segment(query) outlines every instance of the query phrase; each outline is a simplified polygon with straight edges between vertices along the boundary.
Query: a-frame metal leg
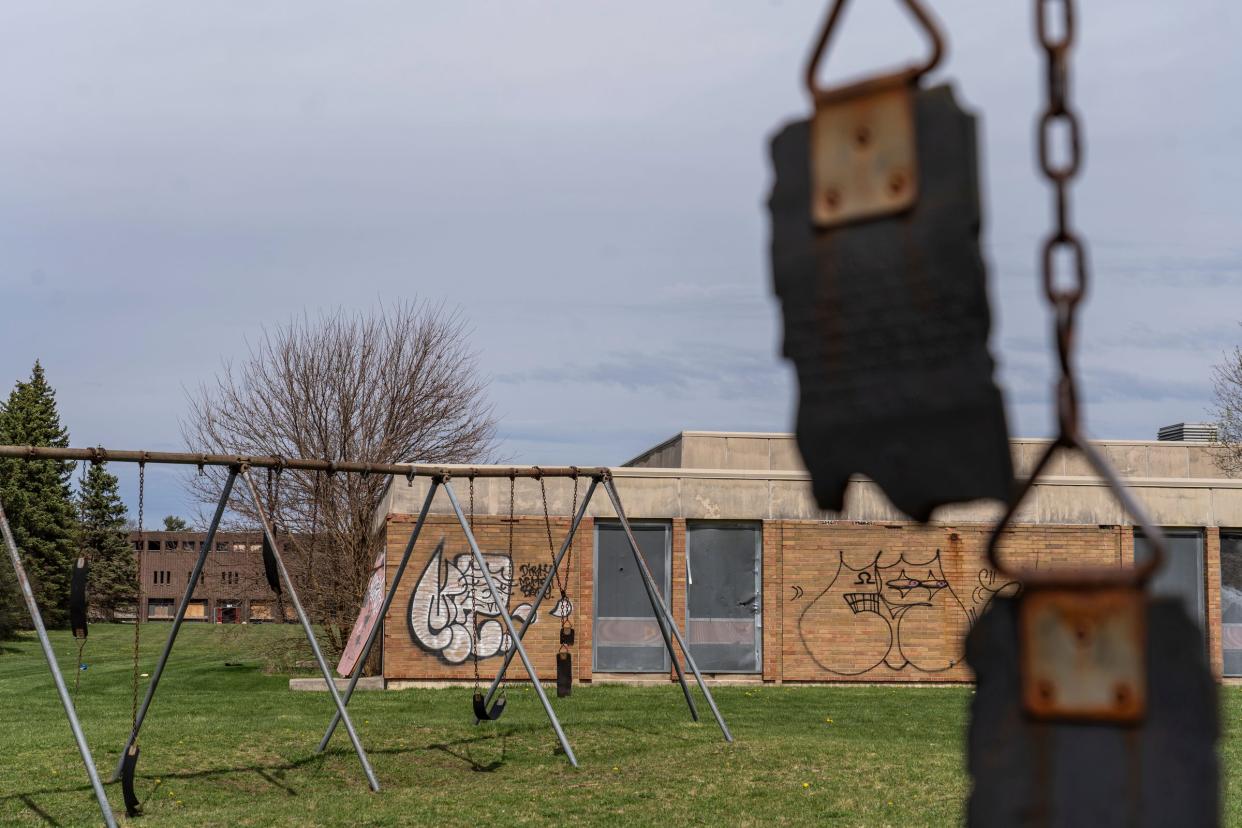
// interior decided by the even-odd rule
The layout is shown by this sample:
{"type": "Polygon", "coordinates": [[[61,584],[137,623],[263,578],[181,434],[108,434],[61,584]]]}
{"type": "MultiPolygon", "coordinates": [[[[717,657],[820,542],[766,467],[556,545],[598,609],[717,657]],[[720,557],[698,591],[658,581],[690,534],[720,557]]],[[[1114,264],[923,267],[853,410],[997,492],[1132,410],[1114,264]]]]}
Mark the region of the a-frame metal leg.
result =
{"type": "MultiPolygon", "coordinates": [[[[657,617],[662,616],[668,628],[674,635],[688,665],[694,675],[699,688],[703,694],[726,740],[732,742],[733,738],[715,703],[712,695],[706,684],[680,631],[662,598],[656,590],[654,580],[642,556],[618,495],[613,482],[610,478],[606,478],[603,483],[628,540],[636,563],[647,586],[657,617]]],[[[669,650],[670,657],[677,663],[676,655],[666,635],[665,639],[669,650]]]]}
{"type": "MultiPolygon", "coordinates": [[[[532,605],[532,609],[522,624],[519,633],[519,639],[523,639],[529,627],[535,618],[539,609],[549,590],[560,567],[562,560],[573,543],[576,533],[589,505],[598,483],[597,478],[592,478],[591,482],[578,510],[574,516],[567,536],[554,560],[553,567],[546,577],[532,605]]],[[[506,651],[502,665],[485,696],[485,706],[489,707],[496,692],[508,669],[515,654],[515,648],[506,651]]]]}
{"type": "Polygon", "coordinates": [[[323,656],[309,619],[298,597],[296,588],[284,563],[280,548],[267,516],[262,507],[262,499],[248,471],[243,469],[242,475],[251,493],[254,505],[281,577],[285,584],[296,613],[303,628],[312,651],[340,717],[344,724],[372,790],[378,792],[380,787],[366,753],[344,706],[330,670],[323,656]]]}
{"type": "Polygon", "coordinates": [[[550,721],[567,758],[574,767],[578,766],[577,760],[545,693],[536,671],[527,654],[518,631],[514,624],[505,602],[500,600],[501,593],[497,588],[481,551],[449,481],[445,478],[443,485],[462,529],[466,537],[476,564],[480,570],[487,586],[498,606],[501,616],[525,669],[550,721]]]}
{"type": "MultiPolygon", "coordinates": [[[[438,480],[433,479],[421,508],[419,516],[410,536],[381,608],[378,619],[373,627],[356,665],[348,685],[342,697],[343,706],[347,706],[350,700],[368,659],[400,584],[413,550],[419,537],[439,484],[438,480]]],[[[336,712],[315,752],[322,753],[328,745],[341,718],[340,713],[336,712]]]]}
{"type": "MultiPolygon", "coordinates": [[[[652,609],[653,616],[662,637],[677,679],[693,721],[699,721],[697,706],[686,681],[685,674],[673,645],[670,631],[664,617],[658,606],[662,601],[658,587],[647,571],[644,562],[643,566],[639,567],[640,578],[652,609]]],[[[639,555],[627,521],[623,525],[634,554],[639,555]]],[[[610,499],[613,494],[609,492],[610,499]]]]}
{"type": "MultiPolygon", "coordinates": [[[[205,539],[176,612],[169,634],[157,665],[148,683],[147,689],[127,741],[121,751],[120,758],[111,780],[115,782],[120,778],[123,764],[130,747],[136,742],[185,616],[189,602],[198,583],[209,552],[214,546],[214,538],[227,505],[239,468],[231,467],[205,539]]],[[[142,601],[140,593],[136,602],[142,601]]],[[[138,606],[137,611],[142,612],[143,608],[138,606]]]]}
{"type": "Polygon", "coordinates": [[[116,821],[105,793],[90,750],[60,670],[37,604],[3,508],[0,503],[0,527],[12,566],[59,696],[66,711],[66,715],[105,823],[108,828],[116,828],[116,821]]]}

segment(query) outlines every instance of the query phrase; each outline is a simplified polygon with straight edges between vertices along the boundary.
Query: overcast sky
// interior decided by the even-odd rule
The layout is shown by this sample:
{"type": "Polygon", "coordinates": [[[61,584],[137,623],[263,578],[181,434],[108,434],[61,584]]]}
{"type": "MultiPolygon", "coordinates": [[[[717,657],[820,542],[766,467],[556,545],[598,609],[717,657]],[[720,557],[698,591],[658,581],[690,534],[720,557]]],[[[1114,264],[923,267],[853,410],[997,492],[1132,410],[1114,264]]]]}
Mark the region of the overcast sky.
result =
{"type": "MultiPolygon", "coordinates": [[[[267,324],[339,306],[360,310],[412,295],[459,306],[470,320],[501,420],[502,449],[519,462],[619,463],[681,429],[788,430],[792,415],[792,374],[778,356],[779,325],[767,269],[767,141],[778,125],[809,110],[799,74],[826,3],[701,0],[603,2],[179,3],[9,3],[0,15],[0,389],[43,360],[75,444],[177,450],[187,388],[209,378],[267,324]]],[[[1074,192],[1076,221],[1090,241],[1094,280],[1081,338],[1090,432],[1098,438],[1153,438],[1159,424],[1203,418],[1210,403],[1210,366],[1242,338],[1242,225],[1240,8],[1235,2],[1080,1],[1080,42],[1074,54],[1074,97],[1085,123],[1087,166],[1074,192]]],[[[980,117],[996,354],[1015,436],[1048,434],[1049,320],[1035,277],[1036,247],[1049,222],[1049,195],[1032,166],[1033,121],[1043,95],[1029,2],[933,2],[951,49],[933,82],[950,82],[980,117]]],[[[895,2],[852,3],[824,80],[906,62],[924,48],[895,2]]],[[[152,473],[151,513],[186,512],[175,472],[152,473]]]]}

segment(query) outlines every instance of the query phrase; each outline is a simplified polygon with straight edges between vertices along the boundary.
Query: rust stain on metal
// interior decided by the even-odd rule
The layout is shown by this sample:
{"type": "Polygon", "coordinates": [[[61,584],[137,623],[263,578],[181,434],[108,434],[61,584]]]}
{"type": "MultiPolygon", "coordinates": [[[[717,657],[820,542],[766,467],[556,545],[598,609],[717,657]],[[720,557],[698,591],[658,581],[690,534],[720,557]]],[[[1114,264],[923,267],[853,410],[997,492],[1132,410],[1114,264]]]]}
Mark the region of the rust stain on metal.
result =
{"type": "Polygon", "coordinates": [[[1019,628],[1024,709],[1032,716],[1042,719],[1101,721],[1137,724],[1146,713],[1146,597],[1141,589],[1125,586],[1106,588],[1082,589],[1066,588],[1038,588],[1029,590],[1020,601],[1019,628]]]}
{"type": "Polygon", "coordinates": [[[853,221],[899,213],[913,206],[917,197],[917,166],[912,94],[914,87],[909,73],[898,73],[851,86],[817,94],[811,128],[812,222],[821,230],[853,221]]]}

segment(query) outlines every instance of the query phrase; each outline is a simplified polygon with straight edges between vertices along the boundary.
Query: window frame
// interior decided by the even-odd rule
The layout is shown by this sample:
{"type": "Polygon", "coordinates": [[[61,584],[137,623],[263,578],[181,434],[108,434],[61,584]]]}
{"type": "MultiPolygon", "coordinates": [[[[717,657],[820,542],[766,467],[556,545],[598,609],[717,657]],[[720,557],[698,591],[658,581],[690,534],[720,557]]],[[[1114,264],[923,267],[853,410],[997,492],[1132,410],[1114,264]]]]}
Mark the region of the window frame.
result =
{"type": "MultiPolygon", "coordinates": [[[[690,566],[691,545],[690,540],[692,527],[700,526],[721,529],[735,528],[755,531],[755,590],[759,611],[755,613],[755,669],[746,671],[729,671],[709,670],[715,675],[761,675],[763,671],[763,614],[765,610],[763,599],[763,520],[711,519],[691,519],[686,521],[684,553],[687,577],[685,587],[685,617],[683,623],[683,633],[687,638],[687,645],[692,646],[689,641],[691,613],[690,602],[690,580],[692,573],[690,566]]],[[[701,672],[706,669],[695,661],[701,672]]]]}
{"type": "MultiPolygon", "coordinates": [[[[673,522],[668,519],[627,520],[631,529],[659,527],[664,530],[665,582],[662,587],[666,604],[672,604],[672,570],[673,522]]],[[[601,571],[599,561],[601,527],[622,527],[621,520],[614,518],[598,518],[593,522],[592,575],[592,608],[591,621],[593,631],[599,619],[598,608],[600,592],[599,581],[601,571]]],[[[592,671],[611,674],[658,675],[668,673],[672,668],[668,651],[661,636],[662,667],[658,669],[632,670],[601,668],[598,663],[599,638],[592,634],[592,671]]],[[[606,616],[610,618],[621,618],[646,621],[646,617],[618,616],[606,616]]],[[[658,626],[660,620],[655,619],[658,626]]]]}

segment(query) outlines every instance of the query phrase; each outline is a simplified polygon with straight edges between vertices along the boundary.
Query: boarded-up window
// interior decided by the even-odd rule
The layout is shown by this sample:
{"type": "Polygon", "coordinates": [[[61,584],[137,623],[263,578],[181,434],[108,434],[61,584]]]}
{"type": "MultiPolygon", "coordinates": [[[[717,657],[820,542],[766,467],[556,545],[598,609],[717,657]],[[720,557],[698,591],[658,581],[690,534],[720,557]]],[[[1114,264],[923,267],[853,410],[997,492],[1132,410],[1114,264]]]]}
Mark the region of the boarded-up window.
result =
{"type": "Polygon", "coordinates": [[[185,618],[188,620],[205,620],[207,617],[207,601],[204,599],[196,599],[190,601],[187,606],[185,618]]]}
{"type": "Polygon", "coordinates": [[[761,607],[759,594],[761,529],[758,525],[713,521],[690,523],[687,528],[687,620],[689,644],[698,667],[702,670],[717,672],[757,672],[761,669],[760,652],[761,607]]]}
{"type": "Polygon", "coordinates": [[[275,617],[274,607],[272,601],[266,601],[252,600],[249,605],[249,620],[253,622],[266,621],[272,621],[275,617]]]}
{"type": "MultiPolygon", "coordinates": [[[[662,672],[669,669],[664,643],[644,585],[624,531],[619,524],[599,522],[596,529],[594,656],[594,670],[602,672],[662,672]]],[[[664,600],[668,602],[669,588],[670,528],[667,524],[635,523],[632,529],[643,557],[664,600]]]]}
{"type": "Polygon", "coordinates": [[[173,618],[174,612],[174,603],[173,599],[148,598],[147,619],[169,619],[173,618]]]}

